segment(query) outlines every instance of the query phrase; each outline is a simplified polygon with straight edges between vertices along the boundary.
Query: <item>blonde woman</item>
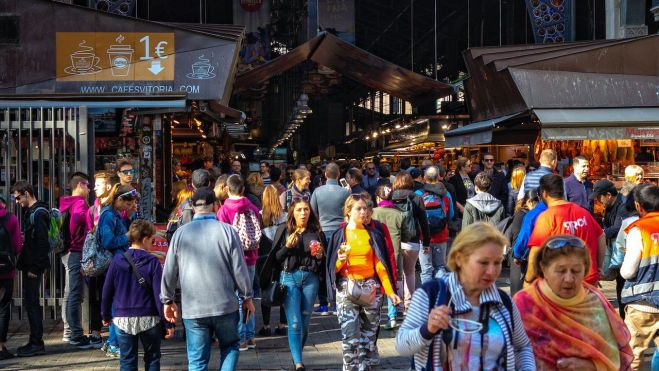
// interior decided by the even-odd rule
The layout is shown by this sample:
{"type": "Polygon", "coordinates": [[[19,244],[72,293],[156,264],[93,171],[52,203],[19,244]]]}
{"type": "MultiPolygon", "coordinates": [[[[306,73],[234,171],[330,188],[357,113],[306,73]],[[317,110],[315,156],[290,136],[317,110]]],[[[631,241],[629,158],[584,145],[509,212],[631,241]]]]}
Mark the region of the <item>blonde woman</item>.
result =
{"type": "Polygon", "coordinates": [[[337,310],[342,336],[343,370],[367,369],[378,362],[376,342],[383,296],[381,288],[396,307],[401,301],[394,291],[393,284],[395,278],[392,267],[388,259],[386,241],[381,233],[366,223],[370,213],[363,194],[353,194],[345,201],[344,214],[349,222],[333,233],[328,246],[327,259],[327,281],[328,301],[332,301],[336,295],[337,310]],[[363,294],[356,297],[357,291],[361,290],[363,294]],[[358,286],[360,290],[349,290],[358,286]]]}
{"type": "Polygon", "coordinates": [[[465,227],[454,241],[448,257],[447,265],[451,271],[440,279],[429,281],[415,292],[407,315],[396,337],[396,349],[402,356],[414,356],[414,370],[536,370],[531,342],[527,336],[519,312],[508,295],[496,287],[496,281],[501,272],[504,246],[509,242],[494,226],[485,222],[476,222],[465,227]]]}
{"type": "Polygon", "coordinates": [[[619,192],[626,198],[631,192],[635,186],[641,183],[644,177],[644,169],[637,165],[630,165],[625,168],[625,178],[623,186],[619,192]]]}
{"type": "Polygon", "coordinates": [[[298,199],[303,199],[310,202],[311,196],[309,186],[311,182],[311,176],[310,172],[304,169],[297,169],[292,172],[291,181],[287,190],[278,197],[281,205],[284,210],[288,210],[293,200],[298,199]]]}
{"type": "Polygon", "coordinates": [[[244,194],[257,208],[262,209],[262,200],[264,189],[264,185],[262,176],[257,172],[251,172],[247,177],[246,182],[246,186],[244,194]]]}
{"type": "Polygon", "coordinates": [[[508,215],[514,215],[515,211],[516,202],[526,173],[524,166],[516,166],[512,171],[511,175],[511,179],[508,185],[509,187],[509,191],[507,203],[506,207],[506,211],[508,215]]]}

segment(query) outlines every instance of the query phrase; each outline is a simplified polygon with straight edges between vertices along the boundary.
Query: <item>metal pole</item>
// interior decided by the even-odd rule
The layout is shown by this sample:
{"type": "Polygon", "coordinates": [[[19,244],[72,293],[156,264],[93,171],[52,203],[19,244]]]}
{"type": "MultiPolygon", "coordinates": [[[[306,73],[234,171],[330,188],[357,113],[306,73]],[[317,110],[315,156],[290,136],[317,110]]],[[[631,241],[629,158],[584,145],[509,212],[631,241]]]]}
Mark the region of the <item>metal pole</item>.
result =
{"type": "Polygon", "coordinates": [[[438,80],[438,75],[437,66],[438,68],[437,59],[437,0],[435,0],[434,3],[434,56],[434,74],[435,80],[438,80]]]}
{"type": "Polygon", "coordinates": [[[499,0],[499,46],[503,45],[502,44],[502,0],[499,0]]]}
{"type": "Polygon", "coordinates": [[[593,40],[596,40],[596,1],[598,0],[593,0],[593,40]]]}
{"type": "Polygon", "coordinates": [[[411,65],[410,70],[414,72],[414,8],[413,6],[414,0],[411,0],[411,65]]]}

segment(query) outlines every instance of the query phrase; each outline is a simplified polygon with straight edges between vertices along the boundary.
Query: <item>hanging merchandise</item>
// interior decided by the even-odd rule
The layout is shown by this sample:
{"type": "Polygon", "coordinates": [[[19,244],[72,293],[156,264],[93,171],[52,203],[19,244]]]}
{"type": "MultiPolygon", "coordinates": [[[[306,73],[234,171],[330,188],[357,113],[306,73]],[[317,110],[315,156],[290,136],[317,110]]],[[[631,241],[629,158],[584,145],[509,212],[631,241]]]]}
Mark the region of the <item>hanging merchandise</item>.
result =
{"type": "Polygon", "coordinates": [[[568,41],[573,41],[573,32],[571,24],[571,20],[573,3],[572,0],[526,0],[527,9],[530,19],[535,41],[538,44],[562,43],[568,41]]]}

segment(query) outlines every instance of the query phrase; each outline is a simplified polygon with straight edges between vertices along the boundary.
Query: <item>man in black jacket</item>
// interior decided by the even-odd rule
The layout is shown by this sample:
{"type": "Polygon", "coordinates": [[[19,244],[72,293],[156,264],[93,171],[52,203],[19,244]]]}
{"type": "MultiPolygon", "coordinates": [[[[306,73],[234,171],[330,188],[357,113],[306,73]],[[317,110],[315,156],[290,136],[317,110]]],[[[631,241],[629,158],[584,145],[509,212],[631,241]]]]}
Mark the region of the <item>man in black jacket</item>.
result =
{"type": "Polygon", "coordinates": [[[26,209],[23,215],[22,230],[24,237],[23,249],[17,261],[17,269],[22,271],[24,302],[30,327],[29,343],[17,349],[17,356],[31,356],[45,354],[45,349],[43,339],[43,326],[39,298],[39,287],[43,273],[50,267],[48,233],[50,222],[50,215],[48,205],[37,200],[32,185],[22,180],[14,184],[13,191],[17,204],[26,209]]]}
{"type": "Polygon", "coordinates": [[[508,195],[509,191],[505,175],[494,167],[495,163],[495,159],[493,154],[489,153],[485,153],[483,156],[483,160],[484,172],[488,174],[492,178],[492,182],[490,186],[489,193],[501,201],[505,205],[508,200],[508,195]]]}

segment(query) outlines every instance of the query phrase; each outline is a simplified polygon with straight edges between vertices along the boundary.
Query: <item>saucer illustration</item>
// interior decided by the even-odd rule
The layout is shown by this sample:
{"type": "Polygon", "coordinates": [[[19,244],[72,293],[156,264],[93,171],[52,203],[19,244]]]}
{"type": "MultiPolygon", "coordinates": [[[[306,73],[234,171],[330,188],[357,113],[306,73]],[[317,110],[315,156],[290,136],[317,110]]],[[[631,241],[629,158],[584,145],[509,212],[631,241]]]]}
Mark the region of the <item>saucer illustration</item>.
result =
{"type": "Polygon", "coordinates": [[[213,72],[215,68],[211,65],[209,59],[204,58],[204,55],[201,55],[196,62],[191,65],[192,72],[186,75],[188,78],[193,79],[202,80],[214,78],[217,75],[213,72]]]}
{"type": "Polygon", "coordinates": [[[100,58],[96,56],[93,50],[93,47],[87,46],[84,39],[79,45],[79,49],[70,55],[71,65],[65,68],[64,71],[69,74],[76,75],[86,75],[98,73],[101,69],[98,65],[100,58]]]}

